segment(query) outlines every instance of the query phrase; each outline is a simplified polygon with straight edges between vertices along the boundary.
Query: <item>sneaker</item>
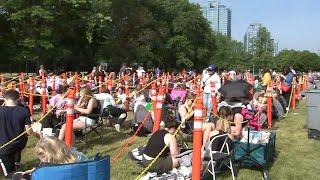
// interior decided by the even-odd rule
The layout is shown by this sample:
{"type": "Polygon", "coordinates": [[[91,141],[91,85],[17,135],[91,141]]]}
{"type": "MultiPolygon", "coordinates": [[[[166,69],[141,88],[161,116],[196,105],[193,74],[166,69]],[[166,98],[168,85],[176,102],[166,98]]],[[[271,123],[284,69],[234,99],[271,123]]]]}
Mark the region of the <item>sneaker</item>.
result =
{"type": "Polygon", "coordinates": [[[115,124],[114,126],[117,132],[120,132],[120,125],[119,124],[115,124]]]}

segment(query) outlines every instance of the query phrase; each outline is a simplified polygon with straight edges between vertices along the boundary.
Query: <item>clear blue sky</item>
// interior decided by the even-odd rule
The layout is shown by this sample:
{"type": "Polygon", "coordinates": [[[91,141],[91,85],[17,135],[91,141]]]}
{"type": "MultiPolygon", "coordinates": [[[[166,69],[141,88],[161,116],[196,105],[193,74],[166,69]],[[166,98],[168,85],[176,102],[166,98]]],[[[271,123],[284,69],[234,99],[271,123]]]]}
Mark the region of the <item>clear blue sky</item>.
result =
{"type": "MultiPolygon", "coordinates": [[[[219,1],[232,9],[232,38],[243,42],[243,37],[250,23],[261,23],[268,28],[272,35],[279,43],[279,49],[309,50],[314,52],[320,48],[320,0],[221,0],[219,1]]],[[[207,0],[189,0],[192,2],[204,2],[207,0]]]]}

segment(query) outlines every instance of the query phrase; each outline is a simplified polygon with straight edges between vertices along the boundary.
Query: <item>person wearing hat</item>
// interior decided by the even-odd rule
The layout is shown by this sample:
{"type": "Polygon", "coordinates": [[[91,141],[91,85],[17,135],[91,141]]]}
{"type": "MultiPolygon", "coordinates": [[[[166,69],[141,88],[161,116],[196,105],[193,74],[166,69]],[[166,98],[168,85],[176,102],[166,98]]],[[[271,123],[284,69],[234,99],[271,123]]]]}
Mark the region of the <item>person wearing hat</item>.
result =
{"type": "Polygon", "coordinates": [[[207,113],[208,116],[210,116],[212,108],[212,106],[211,101],[212,103],[211,96],[211,82],[214,82],[215,84],[215,93],[216,91],[217,93],[221,86],[221,80],[219,76],[216,71],[217,69],[216,65],[212,64],[207,69],[207,73],[203,75],[202,81],[201,82],[203,90],[204,96],[204,104],[208,110],[207,113]]]}

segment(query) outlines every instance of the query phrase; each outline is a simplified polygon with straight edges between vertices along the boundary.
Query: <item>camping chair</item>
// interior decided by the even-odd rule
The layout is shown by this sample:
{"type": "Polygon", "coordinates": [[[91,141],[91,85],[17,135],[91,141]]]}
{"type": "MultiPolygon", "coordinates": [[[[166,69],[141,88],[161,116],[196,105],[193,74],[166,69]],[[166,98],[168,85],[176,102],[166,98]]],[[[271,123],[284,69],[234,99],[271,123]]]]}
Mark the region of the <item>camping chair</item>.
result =
{"type": "Polygon", "coordinates": [[[110,178],[110,159],[108,155],[100,160],[97,160],[87,161],[76,163],[71,164],[55,165],[50,165],[41,167],[36,169],[32,174],[32,180],[44,180],[42,179],[51,180],[66,180],[64,179],[73,180],[109,180],[110,178]]]}
{"type": "MultiPolygon", "coordinates": [[[[95,117],[96,123],[91,126],[87,126],[87,124],[84,125],[86,126],[82,129],[74,131],[75,135],[77,139],[85,144],[86,144],[87,140],[87,135],[92,132],[93,132],[98,135],[101,140],[103,137],[103,135],[98,131],[98,127],[99,128],[104,126],[104,120],[103,120],[105,116],[104,117],[103,111],[104,113],[104,109],[99,113],[101,114],[94,114],[93,116],[95,117]]],[[[100,109],[100,107],[101,103],[98,100],[98,105],[100,109]]]]}
{"type": "Polygon", "coordinates": [[[213,176],[213,180],[215,180],[215,175],[216,171],[220,171],[224,165],[230,169],[232,174],[232,179],[234,180],[235,178],[235,168],[233,164],[231,159],[232,157],[232,150],[231,150],[227,141],[229,137],[228,134],[222,134],[214,137],[210,142],[208,147],[209,149],[210,160],[207,167],[209,173],[213,176]]]}

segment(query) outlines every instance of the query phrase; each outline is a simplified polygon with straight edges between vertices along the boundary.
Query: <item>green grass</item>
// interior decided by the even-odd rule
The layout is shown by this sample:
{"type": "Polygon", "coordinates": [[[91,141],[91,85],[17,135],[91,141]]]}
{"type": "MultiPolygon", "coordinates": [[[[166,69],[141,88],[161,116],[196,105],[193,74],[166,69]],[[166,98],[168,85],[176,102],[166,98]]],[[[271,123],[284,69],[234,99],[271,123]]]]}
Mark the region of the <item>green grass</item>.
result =
{"type": "MultiPolygon", "coordinates": [[[[277,158],[275,162],[269,166],[269,172],[273,180],[274,179],[302,179],[313,180],[320,179],[318,174],[320,171],[320,142],[315,140],[311,140],[307,138],[306,120],[306,106],[305,101],[302,101],[294,113],[289,113],[288,117],[274,123],[274,128],[277,134],[276,145],[276,150],[277,158]]],[[[103,131],[104,136],[102,140],[95,136],[89,137],[88,144],[84,145],[80,143],[76,145],[80,150],[89,156],[91,156],[98,152],[102,153],[104,155],[109,154],[111,158],[115,156],[122,144],[130,137],[127,133],[130,130],[126,130],[121,133],[115,132],[113,128],[109,128],[103,131]]],[[[129,159],[127,152],[132,149],[142,145],[146,142],[147,138],[137,137],[135,140],[116,162],[111,165],[111,176],[113,180],[134,179],[144,169],[129,159]]],[[[33,153],[33,148],[37,139],[31,138],[23,155],[24,170],[37,165],[37,161],[33,153]]],[[[241,168],[239,170],[238,179],[261,179],[262,175],[261,171],[241,168]]],[[[218,179],[231,179],[231,175],[226,175],[218,179]]]]}

